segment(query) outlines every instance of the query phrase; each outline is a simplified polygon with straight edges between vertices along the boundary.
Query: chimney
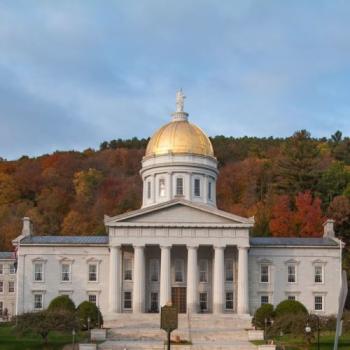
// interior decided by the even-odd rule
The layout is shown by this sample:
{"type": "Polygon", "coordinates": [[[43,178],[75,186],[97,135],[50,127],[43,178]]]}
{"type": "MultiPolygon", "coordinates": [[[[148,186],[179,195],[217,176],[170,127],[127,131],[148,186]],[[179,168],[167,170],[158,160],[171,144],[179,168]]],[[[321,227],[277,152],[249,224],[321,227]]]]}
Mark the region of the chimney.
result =
{"type": "Polygon", "coordinates": [[[323,226],[324,228],[324,232],[323,237],[335,237],[334,225],[335,221],[332,219],[328,219],[324,222],[323,226]]]}
{"type": "Polygon", "coordinates": [[[22,235],[25,236],[29,236],[33,235],[33,225],[29,217],[23,217],[22,222],[23,220],[22,235]]]}

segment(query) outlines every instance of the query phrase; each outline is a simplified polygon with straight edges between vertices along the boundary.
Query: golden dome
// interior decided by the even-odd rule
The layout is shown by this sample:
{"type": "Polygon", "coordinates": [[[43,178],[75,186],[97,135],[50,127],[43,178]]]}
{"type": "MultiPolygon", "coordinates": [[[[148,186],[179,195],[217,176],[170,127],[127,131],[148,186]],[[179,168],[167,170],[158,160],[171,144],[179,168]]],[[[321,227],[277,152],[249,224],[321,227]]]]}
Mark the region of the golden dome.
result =
{"type": "Polygon", "coordinates": [[[214,157],[213,147],[208,137],[200,128],[195,125],[190,123],[185,119],[178,119],[174,118],[173,121],[160,128],[151,138],[147,146],[145,156],[163,155],[168,153],[179,154],[183,154],[183,153],[200,155],[214,157]]]}

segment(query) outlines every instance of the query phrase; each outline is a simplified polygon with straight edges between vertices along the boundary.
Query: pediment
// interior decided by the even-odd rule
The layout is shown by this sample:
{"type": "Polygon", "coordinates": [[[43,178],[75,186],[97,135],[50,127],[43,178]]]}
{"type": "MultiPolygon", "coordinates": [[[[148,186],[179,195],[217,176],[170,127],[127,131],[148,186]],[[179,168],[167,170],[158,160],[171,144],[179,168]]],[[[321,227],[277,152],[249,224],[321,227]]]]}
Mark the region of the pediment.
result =
{"type": "Polygon", "coordinates": [[[105,217],[105,224],[108,226],[113,226],[124,223],[147,224],[198,224],[203,225],[210,224],[245,225],[250,226],[254,225],[252,219],[248,219],[225,212],[212,207],[194,204],[193,203],[181,200],[182,201],[172,201],[120,215],[115,217],[105,217]]]}

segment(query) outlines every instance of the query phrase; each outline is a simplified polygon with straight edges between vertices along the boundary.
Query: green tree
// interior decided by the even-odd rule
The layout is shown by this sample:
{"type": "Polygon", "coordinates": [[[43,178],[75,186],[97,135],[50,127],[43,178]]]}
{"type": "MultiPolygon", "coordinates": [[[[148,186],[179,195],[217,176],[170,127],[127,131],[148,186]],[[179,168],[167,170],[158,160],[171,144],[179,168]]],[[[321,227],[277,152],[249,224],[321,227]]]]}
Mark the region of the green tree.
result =
{"type": "Polygon", "coordinates": [[[299,192],[304,192],[307,190],[315,190],[318,181],[320,170],[320,155],[319,150],[316,146],[316,142],[312,139],[310,133],[305,130],[297,131],[292,137],[289,138],[283,148],[282,156],[279,160],[277,166],[277,187],[280,192],[291,195],[295,195],[299,192]]]}
{"type": "Polygon", "coordinates": [[[59,311],[58,310],[50,311],[45,310],[40,312],[31,312],[16,316],[16,331],[20,334],[28,334],[32,333],[40,335],[43,339],[44,343],[47,344],[48,342],[48,336],[51,331],[72,331],[72,329],[77,329],[79,325],[77,318],[69,312],[63,310],[59,311]]]}
{"type": "Polygon", "coordinates": [[[332,201],[334,197],[342,194],[350,183],[350,171],[345,167],[344,163],[338,161],[334,161],[326,171],[322,173],[318,186],[318,191],[320,192],[323,203],[327,205],[332,201]]]}
{"type": "Polygon", "coordinates": [[[66,295],[63,295],[59,296],[55,297],[57,298],[52,299],[48,307],[48,310],[51,311],[65,311],[69,312],[74,313],[76,309],[75,306],[74,302],[66,295]]]}
{"type": "Polygon", "coordinates": [[[99,327],[103,324],[103,320],[102,315],[100,311],[95,304],[87,301],[84,301],[78,306],[77,311],[77,316],[79,320],[81,328],[82,329],[87,329],[88,327],[88,320],[90,317],[90,328],[99,327]]]}

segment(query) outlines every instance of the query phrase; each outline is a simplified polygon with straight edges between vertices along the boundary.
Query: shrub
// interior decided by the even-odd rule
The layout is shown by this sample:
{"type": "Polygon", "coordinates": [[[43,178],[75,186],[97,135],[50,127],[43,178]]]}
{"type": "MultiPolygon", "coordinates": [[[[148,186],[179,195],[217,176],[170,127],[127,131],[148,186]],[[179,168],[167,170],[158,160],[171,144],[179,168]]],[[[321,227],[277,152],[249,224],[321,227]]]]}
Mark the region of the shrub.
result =
{"type": "Polygon", "coordinates": [[[90,328],[100,327],[103,323],[103,320],[102,315],[100,311],[95,304],[87,301],[84,301],[78,306],[77,311],[77,316],[79,320],[81,329],[85,329],[84,330],[88,329],[88,319],[90,316],[90,328]]]}
{"type": "Polygon", "coordinates": [[[51,331],[72,331],[72,329],[76,329],[79,325],[75,316],[72,312],[65,310],[55,310],[51,311],[45,310],[38,312],[31,312],[22,314],[15,317],[16,325],[16,331],[20,334],[30,334],[32,333],[40,335],[43,339],[46,344],[48,341],[48,336],[51,331]]]}
{"type": "Polygon", "coordinates": [[[308,312],[306,308],[303,304],[298,301],[294,300],[285,300],[278,304],[275,310],[275,315],[277,318],[284,315],[294,315],[300,313],[304,314],[308,314],[308,312]]]}
{"type": "Polygon", "coordinates": [[[265,323],[265,319],[269,319],[273,318],[274,313],[273,309],[273,305],[269,304],[265,304],[261,306],[256,310],[253,320],[253,325],[259,328],[264,328],[265,323]]]}
{"type": "Polygon", "coordinates": [[[278,336],[282,334],[289,334],[296,335],[301,336],[299,335],[305,334],[305,327],[308,321],[308,315],[304,313],[299,313],[293,314],[287,314],[281,315],[275,319],[272,325],[268,330],[268,335],[273,337],[278,336]]]}
{"type": "Polygon", "coordinates": [[[67,296],[66,295],[62,295],[53,299],[50,303],[48,307],[49,312],[50,311],[59,310],[63,310],[69,312],[75,312],[75,305],[73,301],[67,296]]]}

